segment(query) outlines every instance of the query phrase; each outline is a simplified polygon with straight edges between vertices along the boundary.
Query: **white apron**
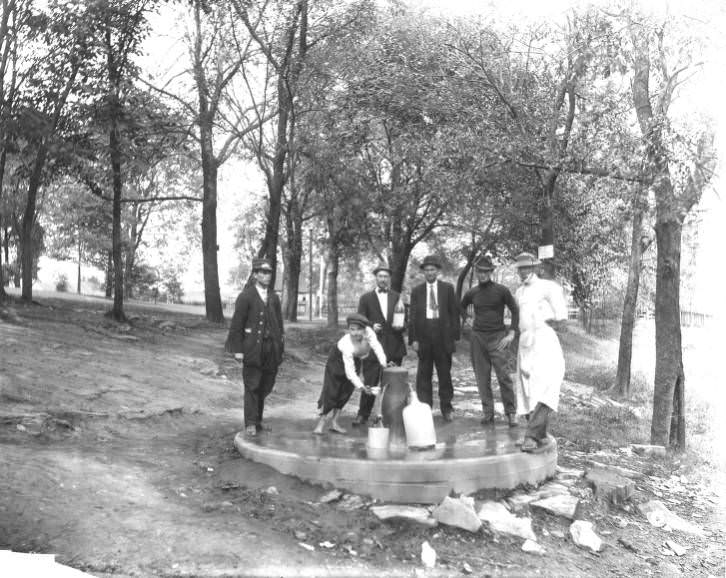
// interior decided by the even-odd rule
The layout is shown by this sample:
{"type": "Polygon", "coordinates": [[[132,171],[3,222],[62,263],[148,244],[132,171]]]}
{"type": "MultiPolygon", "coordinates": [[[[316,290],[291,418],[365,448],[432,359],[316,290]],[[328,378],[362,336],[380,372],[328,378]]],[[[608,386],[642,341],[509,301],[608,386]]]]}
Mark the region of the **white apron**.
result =
{"type": "Polygon", "coordinates": [[[560,389],[565,370],[564,358],[557,334],[546,322],[548,319],[563,320],[567,318],[567,308],[561,287],[554,282],[534,276],[517,289],[515,297],[519,307],[519,326],[520,332],[515,385],[517,396],[517,410],[520,415],[529,414],[541,402],[557,412],[560,389]]]}

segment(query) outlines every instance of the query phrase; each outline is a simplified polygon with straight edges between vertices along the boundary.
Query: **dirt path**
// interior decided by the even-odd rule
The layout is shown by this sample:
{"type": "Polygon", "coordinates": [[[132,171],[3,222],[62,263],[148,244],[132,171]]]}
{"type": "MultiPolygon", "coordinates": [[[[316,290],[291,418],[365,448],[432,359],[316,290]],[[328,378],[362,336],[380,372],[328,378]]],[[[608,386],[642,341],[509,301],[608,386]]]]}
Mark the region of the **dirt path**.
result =
{"type": "MultiPolygon", "coordinates": [[[[597,557],[552,538],[552,530],[566,527],[561,521],[536,520],[537,532],[551,528],[541,539],[550,554],[543,561],[522,553],[516,540],[485,534],[477,536],[451,528],[428,529],[403,523],[381,523],[366,509],[347,510],[318,502],[324,490],[242,459],[233,448],[233,436],[242,426],[242,395],[238,381],[240,368],[221,351],[226,331],[203,323],[198,316],[139,309],[131,327],[118,326],[101,317],[105,304],[46,301],[41,306],[17,307],[18,321],[0,323],[0,548],[58,554],[58,561],[100,576],[217,576],[254,575],[361,576],[413,576],[420,570],[420,545],[425,539],[435,544],[439,557],[439,568],[425,575],[459,575],[465,561],[476,575],[592,574],[646,575],[684,569],[703,575],[718,571],[719,548],[708,551],[705,566],[694,558],[685,567],[612,548],[597,557]],[[314,545],[314,552],[300,546],[301,542],[314,545]]],[[[289,352],[269,404],[268,418],[310,415],[311,427],[327,341],[306,341],[304,328],[288,328],[289,352]]],[[[467,364],[459,361],[459,380],[467,364]]]]}

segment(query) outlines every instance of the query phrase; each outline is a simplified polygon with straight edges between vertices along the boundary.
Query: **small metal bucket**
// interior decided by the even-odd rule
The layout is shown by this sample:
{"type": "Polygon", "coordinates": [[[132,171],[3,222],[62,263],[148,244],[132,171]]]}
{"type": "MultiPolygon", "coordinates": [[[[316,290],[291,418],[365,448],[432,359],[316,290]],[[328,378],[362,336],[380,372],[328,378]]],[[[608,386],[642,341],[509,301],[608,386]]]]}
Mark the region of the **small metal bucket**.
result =
{"type": "Polygon", "coordinates": [[[389,428],[383,427],[368,427],[368,434],[367,447],[373,449],[384,449],[388,448],[389,440],[389,428]]]}

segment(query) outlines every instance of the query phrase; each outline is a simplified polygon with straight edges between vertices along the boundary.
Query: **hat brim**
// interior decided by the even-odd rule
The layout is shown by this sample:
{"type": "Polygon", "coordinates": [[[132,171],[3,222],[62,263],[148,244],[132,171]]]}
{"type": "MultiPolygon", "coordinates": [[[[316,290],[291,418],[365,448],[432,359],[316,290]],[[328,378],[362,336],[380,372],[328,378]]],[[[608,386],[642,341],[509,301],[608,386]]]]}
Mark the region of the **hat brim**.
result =
{"type": "Polygon", "coordinates": [[[518,262],[514,265],[518,268],[530,267],[534,267],[541,264],[541,261],[537,260],[536,260],[532,262],[518,262]]]}
{"type": "Polygon", "coordinates": [[[475,266],[475,270],[478,271],[483,271],[490,272],[494,270],[494,267],[492,266],[475,266]]]}
{"type": "Polygon", "coordinates": [[[373,274],[376,275],[380,272],[382,271],[386,271],[390,275],[392,274],[392,270],[390,268],[384,267],[378,267],[373,270],[373,274]]]}

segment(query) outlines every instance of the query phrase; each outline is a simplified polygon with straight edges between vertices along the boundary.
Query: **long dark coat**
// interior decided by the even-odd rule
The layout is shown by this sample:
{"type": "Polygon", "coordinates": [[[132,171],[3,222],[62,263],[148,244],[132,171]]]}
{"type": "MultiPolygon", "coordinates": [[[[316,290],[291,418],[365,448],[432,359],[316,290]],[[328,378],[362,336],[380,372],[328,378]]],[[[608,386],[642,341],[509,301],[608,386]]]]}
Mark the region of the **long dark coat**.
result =
{"type": "MultiPolygon", "coordinates": [[[[453,284],[437,280],[437,284],[439,319],[443,336],[444,347],[447,353],[453,353],[455,349],[455,343],[460,337],[460,322],[459,305],[456,298],[453,284]]],[[[414,287],[411,293],[411,300],[409,312],[408,339],[410,345],[415,341],[421,342],[426,333],[425,329],[426,315],[427,286],[425,282],[414,287]]]]}
{"type": "Polygon", "coordinates": [[[254,285],[250,285],[241,292],[236,301],[235,308],[225,346],[226,351],[233,353],[243,353],[245,365],[253,367],[263,367],[262,346],[263,332],[265,328],[265,313],[267,312],[268,333],[272,341],[273,359],[264,359],[264,365],[275,367],[281,363],[284,349],[284,336],[280,299],[276,293],[269,291],[267,305],[263,302],[254,285]]]}
{"type": "Polygon", "coordinates": [[[395,330],[392,326],[395,305],[400,300],[400,294],[390,289],[388,296],[388,310],[384,313],[381,309],[377,295],[375,290],[363,294],[359,301],[358,312],[368,318],[371,324],[378,323],[382,324],[383,328],[377,336],[382,346],[388,360],[401,360],[406,354],[406,349],[403,334],[405,330],[405,322],[403,328],[395,330]]]}

